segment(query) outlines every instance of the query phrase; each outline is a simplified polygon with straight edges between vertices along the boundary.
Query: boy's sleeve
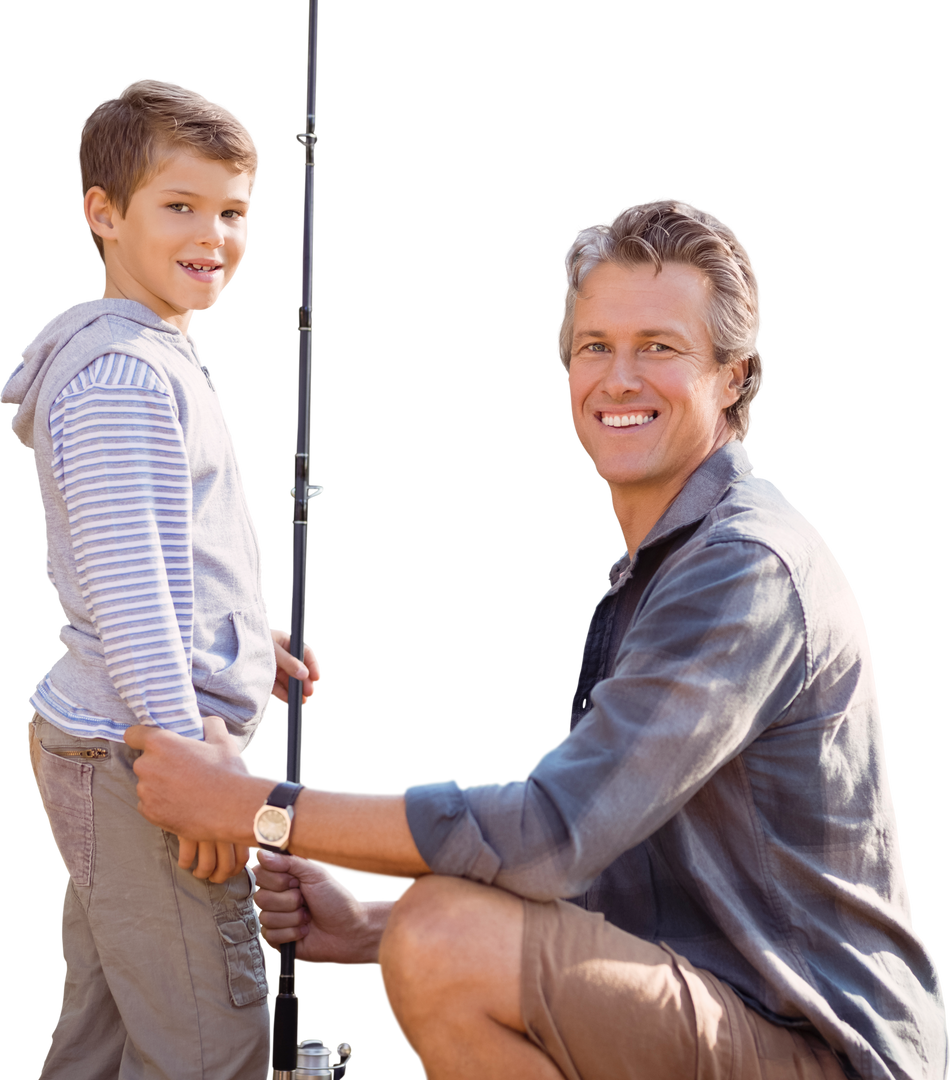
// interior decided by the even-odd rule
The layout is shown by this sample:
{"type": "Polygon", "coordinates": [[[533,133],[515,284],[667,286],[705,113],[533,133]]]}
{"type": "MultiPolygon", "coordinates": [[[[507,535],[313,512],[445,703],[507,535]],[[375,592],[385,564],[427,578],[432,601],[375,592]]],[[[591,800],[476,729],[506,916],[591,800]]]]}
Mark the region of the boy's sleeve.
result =
{"type": "Polygon", "coordinates": [[[106,665],[115,688],[141,723],[159,725],[187,736],[202,737],[203,727],[191,678],[191,660],[194,592],[191,533],[191,476],[182,433],[169,391],[151,367],[135,358],[111,353],[94,361],[58,394],[50,411],[54,475],[68,510],[76,569],[91,620],[103,644],[106,665]]]}

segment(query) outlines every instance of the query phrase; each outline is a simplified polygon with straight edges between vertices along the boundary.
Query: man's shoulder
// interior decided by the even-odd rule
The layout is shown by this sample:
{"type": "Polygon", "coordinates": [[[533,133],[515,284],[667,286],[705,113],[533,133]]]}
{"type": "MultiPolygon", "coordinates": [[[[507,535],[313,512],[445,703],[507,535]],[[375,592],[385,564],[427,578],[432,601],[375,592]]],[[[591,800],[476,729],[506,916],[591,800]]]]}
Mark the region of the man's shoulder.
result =
{"type": "Polygon", "coordinates": [[[769,549],[791,568],[798,567],[818,554],[825,555],[827,550],[821,536],[802,514],[796,510],[773,484],[749,473],[731,485],[707,517],[701,532],[703,541],[708,544],[737,542],[754,543],[769,549]]]}
{"type": "Polygon", "coordinates": [[[712,555],[718,550],[725,556],[724,546],[733,550],[734,556],[715,559],[716,565],[732,573],[740,573],[740,567],[747,564],[752,574],[760,574],[767,565],[777,560],[785,568],[779,578],[786,580],[815,632],[821,628],[847,624],[853,629],[862,624],[854,597],[843,572],[819,533],[799,511],[795,509],[774,485],[750,474],[735,483],[709,514],[694,538],[712,555]]]}

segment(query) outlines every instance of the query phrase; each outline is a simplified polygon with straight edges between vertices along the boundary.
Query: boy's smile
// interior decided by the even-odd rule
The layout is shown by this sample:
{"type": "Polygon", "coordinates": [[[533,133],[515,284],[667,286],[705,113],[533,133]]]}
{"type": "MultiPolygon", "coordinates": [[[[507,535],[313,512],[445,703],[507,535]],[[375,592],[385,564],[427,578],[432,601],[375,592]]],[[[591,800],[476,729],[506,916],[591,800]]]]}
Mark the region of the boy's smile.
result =
{"type": "Polygon", "coordinates": [[[103,239],[106,265],[106,297],[136,300],[185,332],[193,310],[210,307],[235,272],[246,246],[246,216],[250,195],[251,175],[235,171],[230,163],[206,159],[184,151],[172,152],[162,170],[135,191],[124,216],[106,200],[101,188],[93,188],[86,194],[87,216],[91,227],[103,239]]]}

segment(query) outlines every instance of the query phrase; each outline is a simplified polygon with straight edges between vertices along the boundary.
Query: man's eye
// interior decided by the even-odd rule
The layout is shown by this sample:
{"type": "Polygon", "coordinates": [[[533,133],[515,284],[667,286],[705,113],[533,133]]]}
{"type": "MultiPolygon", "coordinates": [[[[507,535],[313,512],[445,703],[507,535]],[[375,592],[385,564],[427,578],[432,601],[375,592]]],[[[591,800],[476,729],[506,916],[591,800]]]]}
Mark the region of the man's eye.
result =
{"type": "Polygon", "coordinates": [[[661,343],[654,342],[646,347],[646,351],[655,352],[671,351],[671,347],[661,343]]]}
{"type": "Polygon", "coordinates": [[[588,345],[588,349],[593,352],[606,352],[606,348],[605,344],[595,342],[588,345]]]}

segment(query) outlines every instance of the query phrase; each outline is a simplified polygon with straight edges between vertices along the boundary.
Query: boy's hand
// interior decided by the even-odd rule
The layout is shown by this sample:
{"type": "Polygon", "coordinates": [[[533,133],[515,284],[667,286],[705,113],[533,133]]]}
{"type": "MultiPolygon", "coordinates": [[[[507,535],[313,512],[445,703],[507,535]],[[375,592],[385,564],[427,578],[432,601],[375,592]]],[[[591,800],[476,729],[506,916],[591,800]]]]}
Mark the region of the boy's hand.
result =
{"type": "Polygon", "coordinates": [[[303,683],[303,700],[305,701],[313,694],[314,684],[319,678],[319,671],[315,655],[309,646],[304,646],[304,662],[300,661],[289,652],[290,642],[290,635],[284,632],[271,629],[271,633],[274,643],[277,672],[272,694],[284,702],[288,702],[288,678],[295,678],[303,683]]]}
{"type": "Polygon", "coordinates": [[[207,879],[215,883],[221,883],[242,872],[249,858],[249,848],[242,845],[209,841],[195,841],[179,837],[179,852],[178,865],[183,869],[192,869],[193,876],[200,879],[207,879]]]}

